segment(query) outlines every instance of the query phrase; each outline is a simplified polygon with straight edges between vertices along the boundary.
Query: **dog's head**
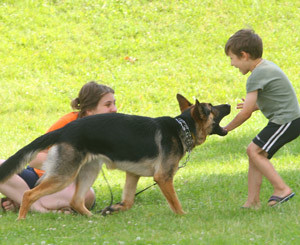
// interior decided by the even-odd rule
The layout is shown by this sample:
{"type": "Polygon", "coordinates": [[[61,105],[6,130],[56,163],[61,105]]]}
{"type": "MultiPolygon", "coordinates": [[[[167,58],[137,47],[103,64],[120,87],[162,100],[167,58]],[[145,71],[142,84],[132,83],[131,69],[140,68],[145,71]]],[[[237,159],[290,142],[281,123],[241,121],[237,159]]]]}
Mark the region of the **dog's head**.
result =
{"type": "Polygon", "coordinates": [[[196,145],[200,144],[204,142],[207,135],[218,134],[216,135],[225,136],[227,133],[219,124],[224,117],[230,113],[231,107],[229,104],[225,104],[214,106],[209,103],[200,103],[197,99],[194,105],[187,100],[186,98],[179,94],[177,94],[177,99],[179,103],[180,109],[182,113],[188,110],[196,125],[196,130],[197,134],[196,141],[196,145]]]}

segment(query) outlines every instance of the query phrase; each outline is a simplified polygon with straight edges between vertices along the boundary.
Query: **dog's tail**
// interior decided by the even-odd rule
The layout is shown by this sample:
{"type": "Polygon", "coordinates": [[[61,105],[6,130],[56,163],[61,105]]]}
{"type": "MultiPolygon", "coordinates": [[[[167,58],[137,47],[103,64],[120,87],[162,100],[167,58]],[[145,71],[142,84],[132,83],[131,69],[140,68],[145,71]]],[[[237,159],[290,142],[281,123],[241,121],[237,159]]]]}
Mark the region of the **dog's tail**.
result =
{"type": "Polygon", "coordinates": [[[53,131],[39,137],[21,149],[13,155],[0,165],[0,182],[4,181],[12,175],[17,172],[22,170],[26,164],[30,162],[40,151],[49,147],[57,143],[59,143],[58,140],[61,133],[61,129],[60,129],[53,131]]]}

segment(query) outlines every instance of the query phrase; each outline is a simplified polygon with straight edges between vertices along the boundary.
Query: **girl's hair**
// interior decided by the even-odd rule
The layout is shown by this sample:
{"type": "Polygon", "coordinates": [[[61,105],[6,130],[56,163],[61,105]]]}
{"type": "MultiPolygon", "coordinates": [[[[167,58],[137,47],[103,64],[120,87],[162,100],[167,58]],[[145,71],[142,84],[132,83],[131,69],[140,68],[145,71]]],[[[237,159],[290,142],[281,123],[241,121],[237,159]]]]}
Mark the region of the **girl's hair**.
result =
{"type": "Polygon", "coordinates": [[[98,103],[103,96],[109,93],[113,93],[114,95],[114,90],[111,88],[105,85],[99,84],[94,81],[90,81],[83,86],[80,91],[77,98],[73,99],[71,102],[71,107],[75,110],[79,110],[79,114],[78,118],[82,118],[82,117],[86,116],[86,112],[93,109],[97,107],[98,103]]]}
{"type": "Polygon", "coordinates": [[[229,52],[229,51],[239,57],[243,56],[242,55],[241,52],[243,51],[249,54],[250,54],[251,58],[254,59],[261,58],[262,56],[263,50],[263,46],[262,39],[251,29],[242,29],[238,31],[235,34],[230,37],[225,46],[225,52],[227,56],[229,52]]]}

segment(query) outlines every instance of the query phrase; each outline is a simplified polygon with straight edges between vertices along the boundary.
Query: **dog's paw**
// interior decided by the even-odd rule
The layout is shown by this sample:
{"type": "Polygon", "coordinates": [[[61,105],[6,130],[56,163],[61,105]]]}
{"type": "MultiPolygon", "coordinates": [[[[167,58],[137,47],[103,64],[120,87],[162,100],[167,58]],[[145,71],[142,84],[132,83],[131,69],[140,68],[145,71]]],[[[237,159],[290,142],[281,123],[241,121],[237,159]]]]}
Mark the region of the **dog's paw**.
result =
{"type": "Polygon", "coordinates": [[[105,216],[111,214],[116,211],[114,208],[111,207],[113,206],[109,206],[101,210],[101,215],[105,216]]]}

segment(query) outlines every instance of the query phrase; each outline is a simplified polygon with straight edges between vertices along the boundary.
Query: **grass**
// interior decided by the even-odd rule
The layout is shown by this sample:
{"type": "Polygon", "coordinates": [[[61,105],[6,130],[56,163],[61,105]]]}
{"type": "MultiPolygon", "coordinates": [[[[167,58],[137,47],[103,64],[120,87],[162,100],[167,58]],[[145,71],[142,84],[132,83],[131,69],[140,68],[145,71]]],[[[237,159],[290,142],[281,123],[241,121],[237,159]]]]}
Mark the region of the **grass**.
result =
{"type": "MultiPolygon", "coordinates": [[[[289,77],[299,95],[300,91],[299,76],[299,45],[300,21],[298,1],[252,0],[183,1],[77,0],[26,0],[22,1],[8,0],[0,2],[0,104],[0,145],[0,158],[6,158],[41,134],[61,116],[70,111],[69,101],[76,96],[81,86],[89,80],[98,80],[115,88],[119,112],[149,116],[178,115],[179,110],[175,97],[179,92],[191,100],[195,97],[202,101],[215,104],[227,102],[234,106],[240,98],[244,96],[246,76],[242,76],[230,63],[224,52],[224,45],[231,34],[244,27],[253,27],[264,41],[264,57],[278,64],[289,77]],[[125,56],[136,58],[135,62],[126,61],[125,56]]],[[[300,202],[297,194],[292,200],[279,208],[270,209],[264,205],[272,192],[270,184],[264,180],[261,195],[264,206],[259,210],[243,210],[239,207],[245,200],[247,192],[247,160],[245,152],[246,146],[266,122],[261,113],[256,114],[245,124],[224,138],[213,136],[203,145],[194,150],[187,166],[179,171],[175,178],[175,187],[183,207],[187,214],[183,216],[176,216],[171,212],[158,188],[154,187],[137,197],[135,207],[130,211],[103,218],[97,213],[91,218],[53,214],[30,213],[27,220],[15,223],[16,213],[0,213],[0,230],[1,244],[299,244],[299,216],[300,202]]],[[[298,193],[299,188],[300,150],[299,139],[284,147],[274,156],[273,163],[287,183],[298,193]]],[[[110,203],[110,195],[102,176],[100,174],[94,186],[98,200],[95,213],[110,203]]],[[[124,173],[117,171],[107,171],[106,175],[112,187],[115,200],[119,202],[124,182],[124,173]]],[[[152,183],[151,178],[143,178],[137,187],[141,189],[152,183]]],[[[234,108],[232,112],[223,122],[224,126],[237,112],[234,108]]]]}

